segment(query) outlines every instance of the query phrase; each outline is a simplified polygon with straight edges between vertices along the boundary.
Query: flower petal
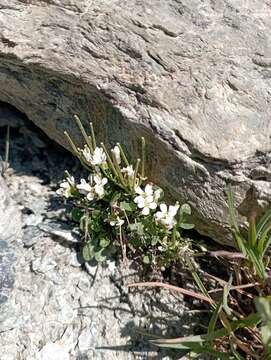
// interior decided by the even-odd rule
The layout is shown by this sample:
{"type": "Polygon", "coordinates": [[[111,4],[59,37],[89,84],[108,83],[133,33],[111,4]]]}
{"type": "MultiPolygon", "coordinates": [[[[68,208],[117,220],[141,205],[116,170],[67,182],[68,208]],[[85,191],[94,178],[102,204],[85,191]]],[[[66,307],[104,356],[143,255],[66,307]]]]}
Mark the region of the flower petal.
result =
{"type": "Polygon", "coordinates": [[[153,202],[149,204],[149,208],[152,209],[152,210],[157,208],[157,204],[154,202],[153,202]]]}
{"type": "Polygon", "coordinates": [[[167,205],[165,203],[161,203],[163,204],[160,204],[160,208],[162,213],[165,214],[167,213],[167,205]]]}
{"type": "Polygon", "coordinates": [[[142,211],[142,214],[145,215],[149,215],[150,211],[148,207],[144,207],[142,211]]]}
{"type": "Polygon", "coordinates": [[[153,195],[153,188],[151,184],[147,184],[145,188],[145,192],[147,196],[152,195],[153,195]]]}

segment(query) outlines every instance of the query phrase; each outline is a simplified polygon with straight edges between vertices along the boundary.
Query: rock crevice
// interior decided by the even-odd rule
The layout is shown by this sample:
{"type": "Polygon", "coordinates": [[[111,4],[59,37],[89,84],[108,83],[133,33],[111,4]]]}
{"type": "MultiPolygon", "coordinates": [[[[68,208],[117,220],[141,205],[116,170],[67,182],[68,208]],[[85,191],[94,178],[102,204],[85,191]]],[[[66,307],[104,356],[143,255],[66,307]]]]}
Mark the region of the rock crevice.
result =
{"type": "Polygon", "coordinates": [[[2,0],[0,10],[0,100],[10,103],[23,112],[49,136],[65,147],[63,132],[66,128],[74,138],[80,139],[72,120],[74,114],[78,114],[86,125],[89,119],[93,120],[99,139],[111,143],[118,141],[123,143],[133,157],[137,156],[137,138],[145,136],[149,145],[149,160],[150,178],[154,179],[172,195],[182,201],[188,201],[194,208],[194,221],[199,231],[221,242],[230,242],[227,226],[227,206],[224,192],[227,184],[233,181],[237,207],[246,201],[246,194],[255,187],[264,195],[265,201],[255,197],[252,207],[261,212],[270,205],[271,192],[268,177],[249,176],[252,167],[260,165],[265,169],[260,172],[269,173],[271,166],[270,78],[269,69],[271,30],[271,10],[266,1],[260,0],[243,3],[230,1],[222,1],[215,5],[213,1],[185,0],[181,2],[176,0],[112,1],[101,1],[95,0],[90,3],[80,0],[28,1],[2,0]]]}

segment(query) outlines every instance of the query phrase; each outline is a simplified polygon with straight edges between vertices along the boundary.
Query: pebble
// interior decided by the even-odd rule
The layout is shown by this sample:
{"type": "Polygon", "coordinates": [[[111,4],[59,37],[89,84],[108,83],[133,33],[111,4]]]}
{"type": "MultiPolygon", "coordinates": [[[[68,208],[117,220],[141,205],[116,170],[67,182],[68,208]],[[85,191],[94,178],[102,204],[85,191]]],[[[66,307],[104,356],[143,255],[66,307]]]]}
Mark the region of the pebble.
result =
{"type": "Polygon", "coordinates": [[[53,269],[57,266],[57,264],[54,260],[49,257],[45,257],[43,258],[38,258],[32,261],[32,270],[35,272],[43,273],[43,274],[48,272],[53,269]]]}

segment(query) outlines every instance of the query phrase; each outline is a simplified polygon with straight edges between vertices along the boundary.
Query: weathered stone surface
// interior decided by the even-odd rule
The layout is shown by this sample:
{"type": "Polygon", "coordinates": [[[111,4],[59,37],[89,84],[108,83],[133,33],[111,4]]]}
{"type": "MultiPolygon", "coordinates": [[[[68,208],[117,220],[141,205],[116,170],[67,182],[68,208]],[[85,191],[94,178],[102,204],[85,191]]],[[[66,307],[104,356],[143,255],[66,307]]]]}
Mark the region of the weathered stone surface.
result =
{"type": "Polygon", "coordinates": [[[13,305],[10,301],[8,301],[14,288],[15,278],[16,250],[16,246],[19,242],[21,234],[22,228],[20,213],[16,204],[10,197],[8,189],[4,180],[0,174],[0,254],[0,332],[8,330],[12,328],[17,324],[19,320],[16,316],[13,305]]]}
{"type": "Polygon", "coordinates": [[[16,242],[21,235],[21,216],[18,207],[15,202],[11,199],[8,188],[4,180],[0,174],[0,215],[1,213],[0,220],[0,239],[2,242],[3,247],[0,248],[4,249],[4,242],[12,243],[16,242]]]}
{"type": "Polygon", "coordinates": [[[72,120],[74,114],[78,114],[85,123],[90,118],[94,121],[100,140],[122,141],[136,157],[137,138],[145,135],[149,146],[150,177],[182,201],[189,201],[193,208],[194,220],[199,231],[225,243],[229,240],[227,226],[227,210],[224,191],[227,183],[232,183],[239,209],[244,214],[252,209],[260,211],[270,205],[271,191],[271,125],[270,118],[271,50],[269,45],[271,40],[271,10],[268,0],[227,1],[173,0],[88,1],[83,0],[0,0],[0,100],[10,103],[23,112],[52,138],[66,146],[62,131],[67,128],[74,137],[77,133],[72,120]]]}

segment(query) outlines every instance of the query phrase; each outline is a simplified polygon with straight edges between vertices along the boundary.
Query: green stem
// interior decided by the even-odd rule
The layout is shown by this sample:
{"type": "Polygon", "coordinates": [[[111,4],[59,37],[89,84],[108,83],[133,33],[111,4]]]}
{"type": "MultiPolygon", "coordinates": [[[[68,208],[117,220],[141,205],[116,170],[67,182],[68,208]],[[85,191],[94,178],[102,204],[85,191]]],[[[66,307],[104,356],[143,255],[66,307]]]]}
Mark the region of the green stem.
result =
{"type": "Polygon", "coordinates": [[[77,124],[85,140],[85,141],[89,148],[92,153],[93,153],[94,150],[91,142],[89,137],[86,133],[84,128],[78,116],[76,115],[74,116],[77,124]]]}
{"type": "MultiPolygon", "coordinates": [[[[116,170],[111,158],[104,144],[105,143],[101,143],[101,145],[107,157],[108,162],[110,167],[111,167],[112,172],[113,172],[117,179],[119,179],[118,173],[117,170],[116,170]]],[[[121,184],[117,182],[112,179],[112,181],[114,181],[116,185],[117,185],[123,189],[127,191],[126,186],[125,188],[125,184],[121,184]]]]}
{"type": "Polygon", "coordinates": [[[176,246],[176,236],[177,226],[175,225],[172,231],[172,239],[174,250],[176,246]]]}
{"type": "Polygon", "coordinates": [[[71,148],[71,149],[75,156],[79,157],[80,154],[79,153],[74,143],[71,138],[67,132],[68,131],[64,131],[64,135],[65,135],[71,148]]]}
{"type": "Polygon", "coordinates": [[[133,192],[136,184],[136,182],[137,176],[139,168],[140,162],[142,160],[138,159],[137,160],[135,168],[134,176],[132,186],[132,190],[133,192]]]}
{"type": "Polygon", "coordinates": [[[123,160],[126,166],[129,166],[129,162],[125,154],[121,145],[120,144],[120,143],[115,144],[119,147],[122,160],[123,160]]]}
{"type": "Polygon", "coordinates": [[[96,147],[96,141],[94,129],[92,121],[90,124],[91,133],[91,137],[94,150],[96,147]]]}
{"type": "Polygon", "coordinates": [[[116,158],[113,150],[111,150],[112,157],[114,166],[118,175],[118,177],[121,183],[125,186],[126,186],[124,178],[121,172],[121,170],[116,158]]]}
{"type": "Polygon", "coordinates": [[[145,157],[146,153],[146,144],[145,139],[143,136],[141,139],[142,154],[141,157],[142,155],[141,171],[141,177],[144,178],[145,174],[145,165],[146,155],[145,157]]]}

